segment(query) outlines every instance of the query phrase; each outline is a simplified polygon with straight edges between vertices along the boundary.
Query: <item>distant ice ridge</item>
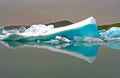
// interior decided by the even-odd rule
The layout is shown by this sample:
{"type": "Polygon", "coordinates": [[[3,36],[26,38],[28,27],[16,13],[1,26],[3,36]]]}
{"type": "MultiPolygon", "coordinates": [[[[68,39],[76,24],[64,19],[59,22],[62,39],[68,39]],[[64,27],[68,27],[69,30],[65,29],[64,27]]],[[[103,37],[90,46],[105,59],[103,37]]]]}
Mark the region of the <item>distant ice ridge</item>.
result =
{"type": "Polygon", "coordinates": [[[23,33],[29,33],[30,36],[30,32],[32,35],[34,33],[35,34],[39,33],[40,34],[47,32],[49,30],[54,28],[54,25],[49,25],[39,24],[37,25],[35,24],[31,26],[27,29],[23,26],[21,26],[18,30],[16,29],[8,30],[4,30],[4,28],[2,27],[0,27],[0,32],[1,36],[3,34],[9,33],[14,34],[14,33],[18,34],[23,33]]]}
{"type": "Polygon", "coordinates": [[[49,25],[47,26],[43,24],[39,24],[37,25],[33,25],[25,31],[25,32],[29,33],[27,32],[36,33],[44,33],[53,28],[54,28],[54,25],[49,25]]]}
{"type": "Polygon", "coordinates": [[[26,30],[23,26],[20,30],[21,31],[25,31],[23,32],[18,32],[18,34],[23,35],[27,37],[28,36],[36,36],[44,33],[48,31],[49,30],[54,28],[54,25],[48,25],[48,26],[43,24],[39,24],[37,25],[33,25],[31,26],[27,29],[26,30]]]}
{"type": "Polygon", "coordinates": [[[48,31],[49,30],[53,29],[54,27],[54,25],[47,25],[39,24],[37,25],[33,25],[27,29],[23,26],[22,25],[19,29],[15,29],[15,28],[11,30],[6,30],[2,27],[0,27],[0,40],[12,40],[13,41],[18,40],[24,38],[28,39],[26,38],[30,37],[34,39],[34,36],[40,36],[40,34],[42,34],[48,31]]]}

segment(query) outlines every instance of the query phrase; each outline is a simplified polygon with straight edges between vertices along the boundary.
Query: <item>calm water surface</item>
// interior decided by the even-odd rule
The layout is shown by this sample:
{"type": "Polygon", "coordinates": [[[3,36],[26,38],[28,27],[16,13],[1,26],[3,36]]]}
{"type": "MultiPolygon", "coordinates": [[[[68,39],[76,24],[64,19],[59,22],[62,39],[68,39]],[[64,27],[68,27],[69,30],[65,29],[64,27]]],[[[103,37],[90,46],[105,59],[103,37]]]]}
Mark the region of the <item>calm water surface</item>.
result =
{"type": "Polygon", "coordinates": [[[119,44],[115,43],[116,44],[109,44],[109,46],[104,45],[92,44],[68,44],[53,44],[49,43],[31,42],[22,43],[20,42],[1,42],[0,45],[0,78],[81,78],[79,77],[86,78],[119,78],[120,76],[120,67],[119,69],[120,63],[120,49],[119,44]],[[111,47],[111,48],[109,47],[110,45],[111,47]]]}

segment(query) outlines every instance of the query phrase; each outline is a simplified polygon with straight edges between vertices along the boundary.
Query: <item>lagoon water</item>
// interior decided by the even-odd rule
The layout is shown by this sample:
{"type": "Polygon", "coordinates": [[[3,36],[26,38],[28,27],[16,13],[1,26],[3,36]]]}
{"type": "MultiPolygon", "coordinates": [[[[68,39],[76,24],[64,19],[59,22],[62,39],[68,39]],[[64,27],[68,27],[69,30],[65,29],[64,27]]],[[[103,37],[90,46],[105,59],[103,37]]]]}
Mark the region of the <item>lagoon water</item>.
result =
{"type": "Polygon", "coordinates": [[[119,69],[120,63],[120,48],[118,43],[113,44],[109,44],[109,46],[96,44],[87,44],[79,43],[69,44],[53,44],[49,43],[33,42],[26,42],[26,43],[6,41],[7,42],[1,42],[0,45],[0,78],[78,78],[82,77],[83,78],[119,78],[120,76],[120,67],[119,69]]]}

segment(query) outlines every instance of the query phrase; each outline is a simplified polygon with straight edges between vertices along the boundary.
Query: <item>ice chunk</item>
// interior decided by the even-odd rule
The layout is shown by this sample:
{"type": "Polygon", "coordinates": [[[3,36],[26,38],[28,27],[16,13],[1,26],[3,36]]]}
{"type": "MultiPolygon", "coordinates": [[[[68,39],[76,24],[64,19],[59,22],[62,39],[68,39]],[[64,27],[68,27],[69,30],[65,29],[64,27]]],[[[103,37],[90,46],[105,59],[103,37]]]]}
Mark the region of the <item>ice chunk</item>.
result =
{"type": "Polygon", "coordinates": [[[3,27],[0,27],[0,34],[3,34],[3,27]]]}
{"type": "Polygon", "coordinates": [[[26,28],[23,26],[21,26],[18,30],[19,33],[22,33],[26,31],[26,28]]]}
{"type": "Polygon", "coordinates": [[[37,24],[39,25],[33,25],[25,31],[27,32],[36,33],[44,33],[48,31],[50,29],[54,28],[54,25],[48,25],[48,26],[41,24],[37,24]]]}
{"type": "Polygon", "coordinates": [[[17,29],[15,28],[11,30],[14,32],[12,33],[17,33],[17,29]]]}
{"type": "Polygon", "coordinates": [[[53,29],[54,27],[54,25],[48,25],[49,30],[50,29],[53,29]]]}
{"type": "Polygon", "coordinates": [[[116,38],[120,38],[120,28],[118,27],[113,27],[111,28],[105,32],[101,32],[103,33],[100,32],[100,33],[101,37],[106,38],[112,38],[112,39],[116,38]]]}
{"type": "Polygon", "coordinates": [[[13,30],[3,30],[6,32],[14,34],[19,32],[18,31],[16,28],[15,28],[11,29],[13,30]]]}
{"type": "Polygon", "coordinates": [[[76,36],[75,38],[74,36],[74,41],[77,42],[82,42],[93,43],[97,43],[102,42],[104,41],[98,38],[88,37],[82,37],[76,36]]]}
{"type": "Polygon", "coordinates": [[[106,31],[106,29],[101,29],[103,30],[99,30],[100,35],[101,33],[105,33],[106,31]]]}
{"type": "Polygon", "coordinates": [[[67,38],[60,36],[56,36],[56,39],[64,42],[69,43],[72,41],[67,38]]]}

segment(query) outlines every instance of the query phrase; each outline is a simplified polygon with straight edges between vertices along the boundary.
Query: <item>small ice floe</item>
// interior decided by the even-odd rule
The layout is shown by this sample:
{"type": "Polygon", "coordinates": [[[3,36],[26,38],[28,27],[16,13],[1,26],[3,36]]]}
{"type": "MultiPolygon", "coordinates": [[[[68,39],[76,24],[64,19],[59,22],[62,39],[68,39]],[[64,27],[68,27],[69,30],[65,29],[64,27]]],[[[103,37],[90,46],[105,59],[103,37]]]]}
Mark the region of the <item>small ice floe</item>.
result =
{"type": "Polygon", "coordinates": [[[50,41],[46,41],[52,43],[50,44],[54,44],[67,43],[71,43],[72,41],[64,37],[60,36],[56,36],[55,39],[51,39],[50,41]]]}
{"type": "Polygon", "coordinates": [[[120,37],[118,38],[103,38],[103,41],[106,42],[120,42],[120,37]]]}
{"type": "Polygon", "coordinates": [[[98,38],[88,37],[83,37],[75,36],[74,39],[75,42],[85,42],[92,43],[96,43],[103,42],[103,40],[98,38]]]}
{"type": "Polygon", "coordinates": [[[89,43],[96,42],[102,42],[104,41],[98,38],[86,37],[84,38],[85,42],[91,42],[89,43]]]}
{"type": "Polygon", "coordinates": [[[54,38],[63,42],[69,43],[72,42],[72,41],[65,37],[60,36],[56,36],[56,38],[54,38]]]}
{"type": "Polygon", "coordinates": [[[8,33],[4,28],[5,27],[0,27],[0,35],[4,35],[8,33]]]}
{"type": "Polygon", "coordinates": [[[101,29],[103,30],[99,30],[99,34],[107,32],[106,31],[106,29],[101,29]]]}
{"type": "Polygon", "coordinates": [[[59,40],[55,40],[53,39],[49,41],[51,44],[59,44],[61,42],[59,40]]]}
{"type": "Polygon", "coordinates": [[[18,33],[18,30],[15,28],[11,29],[13,30],[5,30],[9,33],[16,34],[18,33]]]}

